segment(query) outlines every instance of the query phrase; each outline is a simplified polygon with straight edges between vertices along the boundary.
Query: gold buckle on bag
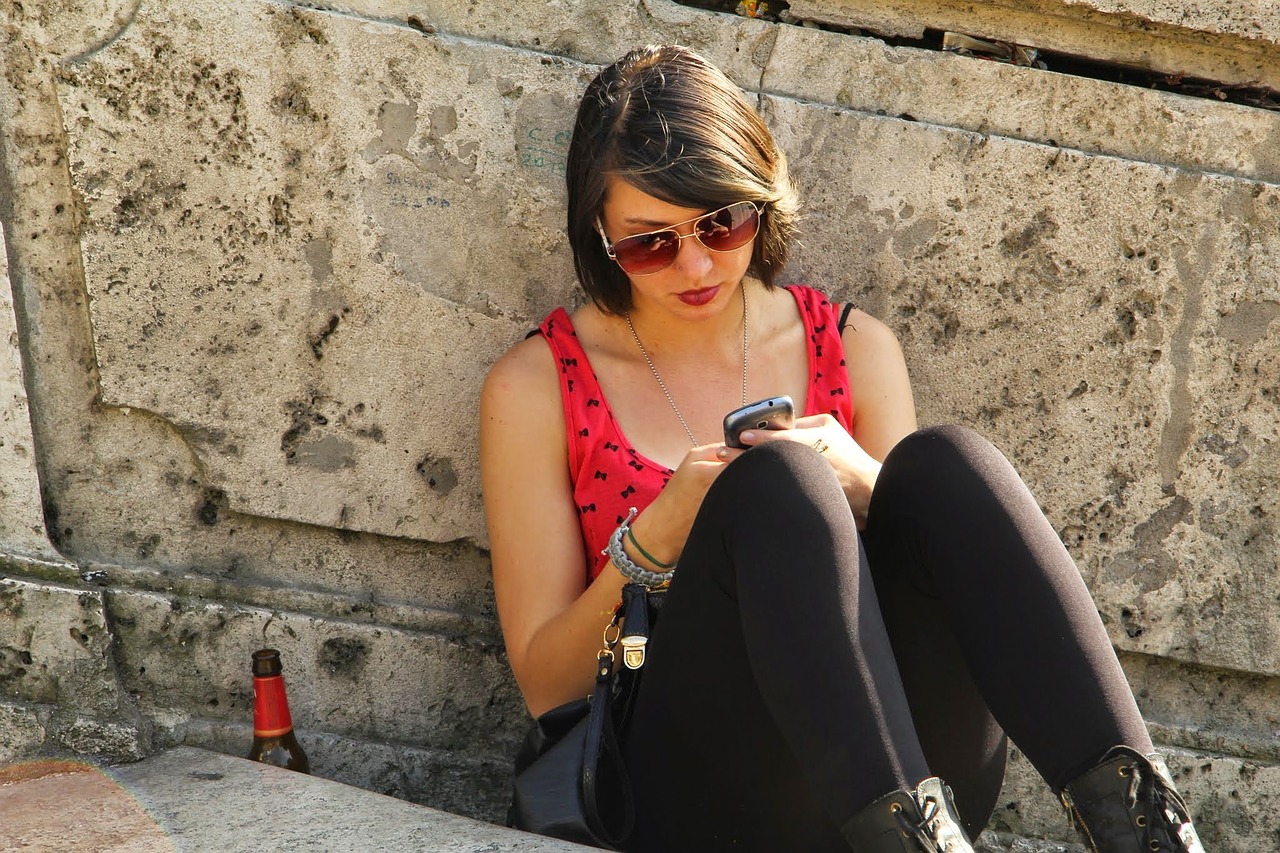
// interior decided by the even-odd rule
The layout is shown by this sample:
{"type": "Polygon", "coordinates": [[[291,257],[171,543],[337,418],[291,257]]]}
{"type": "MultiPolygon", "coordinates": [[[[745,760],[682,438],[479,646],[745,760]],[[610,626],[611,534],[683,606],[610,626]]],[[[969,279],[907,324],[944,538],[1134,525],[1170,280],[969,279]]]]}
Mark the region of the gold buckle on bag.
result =
{"type": "Polygon", "coordinates": [[[647,637],[630,635],[620,639],[623,647],[623,662],[626,667],[633,670],[639,669],[644,664],[646,651],[647,637]]]}

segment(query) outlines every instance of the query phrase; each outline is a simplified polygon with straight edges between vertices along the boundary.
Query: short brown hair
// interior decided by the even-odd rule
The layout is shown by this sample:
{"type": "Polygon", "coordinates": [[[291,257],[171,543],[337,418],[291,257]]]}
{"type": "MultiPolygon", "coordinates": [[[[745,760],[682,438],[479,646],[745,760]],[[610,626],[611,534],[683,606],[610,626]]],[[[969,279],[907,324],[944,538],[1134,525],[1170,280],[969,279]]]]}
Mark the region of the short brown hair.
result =
{"type": "Polygon", "coordinates": [[[755,201],[763,206],[762,222],[748,270],[771,288],[786,259],[798,218],[798,196],[790,180],[785,155],[778,149],[771,132],[735,84],[700,55],[680,46],[651,46],[633,50],[600,72],[587,87],[580,104],[567,159],[568,231],[578,277],[586,293],[605,313],[622,314],[632,307],[628,276],[605,253],[596,225],[604,204],[609,176],[614,176],[663,201],[683,207],[714,209],[739,201],[755,201]]]}

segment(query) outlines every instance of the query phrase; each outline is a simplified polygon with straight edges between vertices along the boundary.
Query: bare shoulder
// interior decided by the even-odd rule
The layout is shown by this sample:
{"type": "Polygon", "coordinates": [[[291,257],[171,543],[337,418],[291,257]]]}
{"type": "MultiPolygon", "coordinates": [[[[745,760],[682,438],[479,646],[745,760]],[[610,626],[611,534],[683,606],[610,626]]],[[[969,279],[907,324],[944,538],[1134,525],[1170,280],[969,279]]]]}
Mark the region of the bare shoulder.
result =
{"type": "Polygon", "coordinates": [[[854,308],[850,311],[842,336],[847,356],[861,356],[866,360],[874,361],[885,356],[901,358],[901,348],[896,335],[891,328],[876,318],[860,309],[854,308]]]}
{"type": "Polygon", "coordinates": [[[850,314],[842,336],[854,415],[854,437],[873,457],[882,461],[892,447],[904,436],[917,428],[913,396],[904,356],[896,334],[887,325],[863,311],[854,308],[850,314]]]}
{"type": "Polygon", "coordinates": [[[482,417],[488,418],[516,407],[527,412],[529,404],[539,409],[559,402],[559,380],[553,355],[545,340],[538,336],[532,336],[515,344],[495,362],[489,371],[483,386],[481,401],[482,417]]]}
{"type": "Polygon", "coordinates": [[[481,392],[479,412],[479,443],[481,476],[488,504],[491,496],[518,485],[524,472],[543,478],[562,466],[565,453],[565,432],[559,385],[559,375],[551,349],[541,336],[532,336],[512,346],[490,369],[481,392]]]}

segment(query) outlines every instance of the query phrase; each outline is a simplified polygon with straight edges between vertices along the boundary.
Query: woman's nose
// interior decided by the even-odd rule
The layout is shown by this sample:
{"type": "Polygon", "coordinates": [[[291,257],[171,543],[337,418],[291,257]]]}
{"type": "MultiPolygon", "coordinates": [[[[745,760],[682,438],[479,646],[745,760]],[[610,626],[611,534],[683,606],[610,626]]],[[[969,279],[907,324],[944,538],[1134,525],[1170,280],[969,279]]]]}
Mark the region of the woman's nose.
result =
{"type": "Polygon", "coordinates": [[[681,235],[680,248],[676,260],[676,265],[681,271],[691,275],[700,275],[708,271],[714,263],[711,250],[707,249],[697,238],[695,234],[681,235]]]}

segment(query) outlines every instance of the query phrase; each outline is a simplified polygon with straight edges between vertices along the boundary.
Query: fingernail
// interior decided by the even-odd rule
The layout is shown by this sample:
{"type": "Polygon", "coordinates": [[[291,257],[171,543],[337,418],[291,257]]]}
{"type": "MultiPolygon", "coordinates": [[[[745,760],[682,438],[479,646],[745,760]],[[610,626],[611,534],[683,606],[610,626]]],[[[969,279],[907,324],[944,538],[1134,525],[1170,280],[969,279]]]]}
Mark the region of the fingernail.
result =
{"type": "Polygon", "coordinates": [[[722,460],[727,459],[728,457],[728,448],[722,448],[717,451],[717,457],[722,460]]]}
{"type": "Polygon", "coordinates": [[[745,431],[740,434],[740,440],[745,443],[750,443],[756,441],[756,433],[753,431],[745,431]]]}

